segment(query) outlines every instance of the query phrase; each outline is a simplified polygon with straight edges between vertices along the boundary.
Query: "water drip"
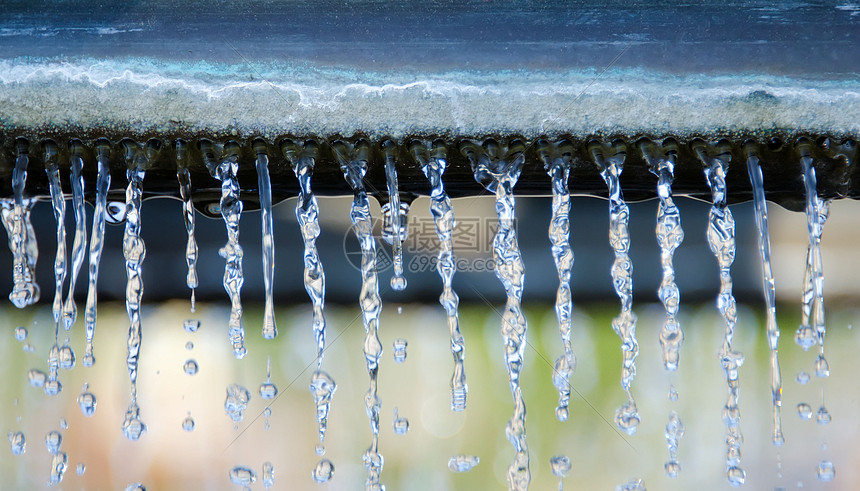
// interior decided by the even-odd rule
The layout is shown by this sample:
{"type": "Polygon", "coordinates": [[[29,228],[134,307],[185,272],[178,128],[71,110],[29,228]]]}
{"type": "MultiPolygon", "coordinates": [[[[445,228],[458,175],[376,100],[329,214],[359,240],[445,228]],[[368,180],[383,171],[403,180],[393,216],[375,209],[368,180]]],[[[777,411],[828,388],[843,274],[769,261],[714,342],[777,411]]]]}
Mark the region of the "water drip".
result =
{"type": "Polygon", "coordinates": [[[85,318],[86,344],[84,362],[84,366],[91,366],[96,362],[93,353],[93,340],[96,323],[97,311],[97,286],[100,263],[104,246],[104,240],[107,200],[107,196],[110,186],[111,178],[109,164],[110,147],[106,140],[100,140],[97,145],[98,176],[96,182],[96,199],[92,230],[90,238],[88,291],[86,303],[85,318]]]}
{"type": "Polygon", "coordinates": [[[465,342],[459,327],[458,307],[459,298],[451,286],[456,267],[454,260],[452,234],[455,222],[453,207],[444,187],[442,177],[448,165],[444,143],[437,141],[430,143],[415,140],[410,145],[414,159],[418,162],[431,187],[430,196],[431,201],[430,210],[433,217],[437,237],[440,243],[436,266],[443,285],[443,291],[439,298],[439,302],[446,311],[447,323],[449,329],[451,351],[454,361],[454,369],[450,385],[452,392],[451,407],[454,412],[465,411],[468,388],[464,367],[465,349],[465,342]]]}
{"type": "Polygon", "coordinates": [[[556,411],[556,416],[559,421],[566,421],[569,416],[570,388],[570,378],[576,366],[576,359],[574,355],[571,340],[572,323],[571,318],[573,306],[570,285],[574,257],[570,244],[570,221],[569,217],[571,209],[570,192],[568,184],[570,172],[572,147],[569,141],[564,140],[554,144],[542,140],[538,142],[538,147],[545,169],[550,177],[553,194],[552,213],[548,234],[559,281],[555,303],[555,311],[559,326],[559,333],[562,343],[562,354],[556,359],[552,376],[553,384],[560,394],[556,411]]]}
{"type": "Polygon", "coordinates": [[[265,296],[264,318],[262,330],[262,334],[265,339],[274,339],[277,335],[277,330],[274,311],[274,298],[275,250],[273,230],[272,207],[272,193],[268,167],[269,163],[265,142],[259,141],[255,142],[256,156],[256,169],[258,177],[258,190],[260,201],[262,228],[262,249],[265,296]]]}
{"type": "Polygon", "coordinates": [[[745,471],[740,468],[740,448],[743,438],[740,430],[739,389],[739,378],[738,369],[743,364],[744,358],[742,354],[733,350],[732,340],[737,319],[737,313],[735,299],[732,293],[732,279],[730,269],[735,257],[735,222],[726,202],[727,192],[725,177],[731,155],[723,141],[711,148],[701,142],[694,147],[704,167],[705,177],[711,189],[713,205],[710,210],[707,234],[708,244],[718,263],[720,278],[720,289],[717,299],[716,305],[726,325],[723,343],[720,352],[720,361],[726,377],[729,393],[722,416],[727,430],[726,442],[727,446],[726,477],[729,484],[736,487],[742,485],[745,480],[745,471]]]}
{"type": "Polygon", "coordinates": [[[613,285],[621,304],[621,311],[612,323],[613,330],[618,334],[622,341],[622,362],[621,385],[627,397],[627,402],[616,411],[615,420],[618,428],[630,435],[634,435],[640,422],[640,417],[630,387],[636,373],[635,361],[639,351],[635,333],[637,317],[632,311],[632,270],[633,266],[628,254],[630,243],[628,227],[629,217],[629,209],[623,198],[619,179],[621,174],[626,156],[626,149],[618,141],[607,147],[596,143],[590,145],[592,157],[608,187],[609,199],[609,240],[615,255],[615,260],[611,269],[613,285]]]}
{"type": "MultiPolygon", "coordinates": [[[[759,236],[759,250],[762,262],[763,290],[765,301],[767,338],[770,351],[772,414],[772,441],[774,445],[781,446],[784,442],[780,410],[782,403],[782,382],[778,354],[778,342],[780,333],[776,317],[775,285],[771,263],[771,250],[768,223],[767,207],[765,199],[763,176],[756,150],[755,145],[747,145],[747,167],[753,191],[756,223],[759,236]]],[[[798,383],[802,378],[798,374],[798,383]]]]}
{"type": "Polygon", "coordinates": [[[505,361],[509,383],[514,402],[514,412],[506,427],[506,435],[516,451],[515,457],[508,468],[506,476],[509,489],[521,491],[528,488],[531,478],[529,466],[529,453],[525,431],[526,408],[520,385],[520,375],[524,360],[527,326],[526,319],[521,307],[524,278],[524,264],[520,253],[515,226],[515,200],[513,191],[521,172],[524,161],[524,145],[520,140],[515,140],[506,145],[489,139],[481,145],[474,142],[465,142],[460,150],[470,161],[476,180],[489,191],[495,193],[496,207],[499,223],[498,230],[493,240],[494,272],[505,289],[507,300],[502,316],[501,331],[505,349],[505,361]]]}
{"type": "Polygon", "coordinates": [[[382,346],[378,336],[378,324],[381,305],[376,268],[376,246],[372,231],[372,225],[368,199],[363,180],[368,168],[369,144],[364,140],[358,140],[354,143],[339,141],[334,143],[333,149],[337,156],[345,179],[353,190],[354,196],[350,214],[353,229],[361,248],[361,266],[362,284],[360,298],[360,304],[366,336],[363,348],[370,384],[364,399],[372,434],[371,443],[362,457],[367,471],[366,490],[384,490],[379,481],[384,461],[378,450],[379,420],[381,402],[377,394],[377,378],[382,351],[382,346]]]}
{"type": "Polygon", "coordinates": [[[195,312],[195,290],[198,285],[197,265],[198,253],[198,248],[195,236],[195,216],[192,197],[191,179],[187,159],[187,144],[182,140],[176,140],[177,179],[180,187],[180,197],[183,203],[183,217],[188,238],[185,253],[186,262],[188,270],[185,284],[191,289],[191,313],[195,312]]]}

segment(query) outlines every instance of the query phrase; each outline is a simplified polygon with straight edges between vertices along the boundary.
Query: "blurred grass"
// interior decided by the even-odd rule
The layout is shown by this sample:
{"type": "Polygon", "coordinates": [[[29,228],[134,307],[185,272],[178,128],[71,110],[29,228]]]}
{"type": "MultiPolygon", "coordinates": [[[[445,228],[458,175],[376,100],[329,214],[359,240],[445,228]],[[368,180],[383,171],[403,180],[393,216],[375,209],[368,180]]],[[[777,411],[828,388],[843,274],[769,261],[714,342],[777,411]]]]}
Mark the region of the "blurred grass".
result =
{"type": "MultiPolygon", "coordinates": [[[[313,404],[306,386],[315,367],[309,308],[299,307],[278,311],[280,334],[273,342],[261,339],[262,310],[248,307],[245,317],[249,355],[239,362],[232,357],[226,335],[227,305],[200,304],[201,330],[191,335],[182,329],[182,320],[191,317],[184,301],[144,307],[139,399],[143,418],[150,428],[138,443],[125,441],[119,429],[129,398],[125,358],[126,314],[121,304],[101,304],[95,340],[97,365],[60,372],[63,392],[54,399],[26,383],[29,368],[47,369],[45,360],[54,332],[48,308],[20,311],[3,307],[4,329],[0,349],[4,383],[0,389],[0,420],[8,431],[25,431],[28,452],[16,458],[6,449],[0,462],[0,473],[17,489],[41,489],[47,483],[50,460],[43,437],[67,418],[62,448],[70,457],[63,489],[120,489],[138,480],[151,489],[232,489],[226,474],[233,465],[246,465],[259,473],[264,460],[275,464],[276,489],[359,489],[365,480],[361,456],[371,437],[362,399],[368,383],[361,347],[364,334],[357,306],[328,306],[329,342],[323,365],[337,382],[326,444],[337,474],[323,487],[311,481],[316,433],[313,404]],[[223,409],[225,387],[233,382],[244,385],[254,394],[244,421],[235,429],[223,409]],[[272,357],[272,377],[281,394],[272,404],[271,428],[266,431],[262,414],[265,405],[256,390],[265,377],[267,355],[272,357]],[[99,399],[94,417],[85,418],[74,401],[85,381],[99,399]],[[11,331],[18,325],[28,326],[35,353],[26,353],[11,331]],[[197,376],[184,375],[181,364],[192,356],[201,366],[197,376]],[[181,422],[189,410],[198,423],[194,433],[182,432],[181,422]],[[74,469],[78,462],[86,464],[86,474],[77,477],[74,469]]],[[[723,326],[712,305],[683,306],[680,318],[686,333],[679,373],[668,375],[661,366],[657,333],[664,318],[660,305],[638,305],[640,354],[633,390],[643,419],[637,436],[623,436],[614,429],[614,409],[625,400],[620,385],[620,341],[609,326],[618,306],[607,304],[575,309],[573,341],[578,365],[573,377],[570,421],[560,424],[553,415],[558,396],[551,382],[552,363],[561,351],[554,312],[547,304],[525,308],[530,327],[522,385],[528,410],[527,431],[531,453],[532,489],[552,489],[557,484],[548,467],[551,455],[567,454],[574,466],[566,483],[569,489],[608,489],[640,476],[651,489],[724,489],[724,429],[720,414],[727,392],[717,357],[723,326]],[[667,455],[663,431],[670,408],[678,411],[687,427],[680,444],[681,475],[674,482],[662,475],[667,455]],[[670,380],[681,394],[678,403],[669,403],[666,396],[670,380]]],[[[463,305],[460,320],[466,342],[466,369],[470,391],[466,413],[449,411],[452,362],[443,310],[436,305],[407,305],[385,304],[380,333],[385,351],[378,382],[382,401],[380,449],[386,460],[381,480],[392,489],[428,490],[505,488],[504,475],[514,453],[503,432],[513,408],[504,369],[498,315],[485,305],[463,305]],[[481,463],[468,474],[451,474],[446,460],[459,453],[479,455],[481,463]],[[397,336],[409,340],[408,357],[404,364],[393,363],[390,346],[397,336]],[[393,407],[411,422],[407,436],[393,434],[393,407]]],[[[791,342],[800,311],[795,304],[780,307],[786,445],[777,451],[770,443],[769,368],[762,313],[741,305],[735,347],[747,356],[741,371],[741,427],[745,437],[742,465],[747,471],[748,489],[818,485],[813,474],[819,459],[832,459],[837,469],[836,489],[850,489],[858,486],[857,395],[854,374],[858,372],[857,337],[847,326],[856,321],[857,311],[851,307],[830,308],[827,350],[833,376],[801,386],[793,380],[798,369],[812,371],[813,353],[804,353],[791,342]],[[817,409],[822,386],[834,422],[824,428],[798,418],[793,407],[804,400],[817,409]],[[784,467],[778,477],[777,454],[784,467]]],[[[84,335],[79,322],[70,334],[70,344],[81,359],[84,335]]]]}

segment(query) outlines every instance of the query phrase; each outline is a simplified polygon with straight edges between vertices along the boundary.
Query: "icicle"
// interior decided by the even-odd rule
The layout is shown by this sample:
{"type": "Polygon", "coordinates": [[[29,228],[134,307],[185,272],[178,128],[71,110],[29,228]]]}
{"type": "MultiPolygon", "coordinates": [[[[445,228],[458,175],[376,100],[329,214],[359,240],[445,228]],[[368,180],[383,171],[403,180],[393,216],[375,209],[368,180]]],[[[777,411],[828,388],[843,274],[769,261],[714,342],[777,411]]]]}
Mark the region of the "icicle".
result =
{"type": "MultiPolygon", "coordinates": [[[[299,182],[300,190],[295,212],[304,243],[304,285],[313,305],[313,332],[317,347],[317,369],[312,375],[309,389],[315,402],[319,442],[316,449],[318,456],[325,453],[324,441],[331,401],[337,386],[332,377],[322,369],[326,338],[326,322],[324,312],[325,286],[325,275],[316,246],[316,240],[321,232],[318,219],[319,210],[316,198],[311,189],[311,180],[315,163],[318,153],[316,143],[310,140],[302,144],[285,140],[282,148],[285,156],[290,163],[299,182]]],[[[318,467],[327,465],[320,463],[318,467]]]]}
{"type": "MultiPolygon", "coordinates": [[[[680,293],[676,283],[673,261],[674,252],[680,245],[684,238],[679,211],[673,200],[671,187],[674,179],[674,168],[677,151],[674,141],[664,141],[660,151],[647,141],[641,141],[640,149],[649,166],[649,170],[658,177],[657,191],[659,202],[657,215],[656,238],[661,250],[662,281],[658,291],[658,296],[663,304],[667,317],[659,336],[663,357],[664,368],[671,372],[678,370],[680,349],[684,339],[683,332],[677,319],[680,299],[680,293]]],[[[670,412],[665,434],[670,459],[665,463],[664,468],[668,477],[675,478],[680,470],[680,464],[677,457],[678,443],[684,432],[684,424],[675,410],[670,412]]],[[[677,400],[677,392],[672,396],[677,400]]]]}
{"type": "Polygon", "coordinates": [[[191,304],[190,311],[195,313],[195,290],[198,285],[198,278],[196,265],[198,257],[198,248],[195,236],[195,214],[192,199],[191,180],[190,173],[187,167],[187,152],[186,143],[182,140],[176,140],[177,166],[177,177],[180,187],[180,195],[183,202],[183,215],[186,231],[188,236],[185,254],[188,271],[186,279],[186,283],[191,292],[191,304]]]}
{"type": "Polygon", "coordinates": [[[414,157],[420,165],[431,186],[430,202],[430,211],[433,216],[437,237],[440,243],[437,265],[437,270],[442,280],[443,290],[438,300],[446,312],[450,338],[451,351],[454,359],[454,369],[451,381],[452,396],[451,407],[453,411],[465,411],[468,389],[464,367],[465,343],[459,327],[458,307],[459,298],[451,286],[456,267],[454,260],[452,234],[455,223],[453,207],[444,187],[442,176],[447,167],[446,148],[443,141],[436,141],[429,146],[417,141],[411,145],[414,157]]]}
{"type": "Polygon", "coordinates": [[[354,145],[343,141],[334,142],[333,149],[345,178],[354,192],[354,198],[350,213],[353,229],[360,246],[362,254],[361,268],[362,280],[360,303],[366,335],[363,347],[367,369],[370,379],[370,385],[364,399],[372,433],[371,444],[362,456],[367,470],[366,491],[385,489],[378,481],[385,461],[378,451],[379,415],[381,408],[381,402],[377,394],[377,378],[382,351],[382,346],[378,336],[378,324],[381,307],[376,269],[376,246],[372,231],[372,224],[368,199],[363,180],[367,170],[370,153],[370,147],[366,140],[358,140],[354,145]]]}
{"type": "Polygon", "coordinates": [[[93,339],[97,316],[97,286],[100,261],[104,245],[104,239],[107,199],[111,179],[109,163],[109,155],[110,149],[109,144],[105,139],[96,143],[98,171],[96,186],[96,198],[92,229],[90,240],[89,263],[89,277],[88,292],[85,313],[85,325],[86,337],[85,356],[83,362],[84,366],[92,366],[95,362],[93,351],[93,339]]]}
{"type": "Polygon", "coordinates": [[[52,309],[57,335],[63,312],[63,289],[66,272],[66,240],[65,219],[66,209],[60,176],[59,166],[57,160],[57,148],[53,142],[47,142],[45,146],[45,157],[44,161],[49,183],[49,187],[54,215],[57,226],[57,247],[54,265],[55,285],[55,291],[52,309]]]}
{"type": "Polygon", "coordinates": [[[86,212],[84,204],[84,182],[82,171],[84,163],[80,153],[81,142],[74,142],[71,146],[72,151],[71,164],[72,205],[75,218],[75,232],[71,256],[71,270],[69,288],[63,311],[63,321],[66,330],[70,329],[76,321],[77,315],[77,307],[74,297],[74,293],[78,277],[85,258],[87,241],[86,228],[86,212]]]}
{"type": "Polygon", "coordinates": [[[740,429],[739,392],[739,377],[738,370],[745,360],[741,353],[734,351],[731,344],[737,319],[736,303],[732,291],[732,281],[730,269],[735,257],[735,223],[726,202],[727,191],[725,177],[731,153],[721,144],[716,148],[717,156],[713,157],[708,154],[704,143],[699,141],[693,148],[704,166],[705,177],[711,190],[713,204],[710,210],[707,237],[710,248],[717,260],[720,273],[720,290],[717,300],[717,307],[726,324],[725,337],[720,353],[721,364],[725,373],[729,394],[723,413],[723,417],[727,431],[726,440],[727,446],[726,477],[729,484],[736,487],[742,485],[745,480],[745,471],[739,467],[741,456],[740,450],[743,439],[740,429]]]}
{"type": "Polygon", "coordinates": [[[563,353],[555,360],[552,381],[559,394],[559,400],[555,415],[559,421],[566,421],[569,416],[569,407],[571,389],[569,380],[576,365],[576,361],[571,344],[571,333],[572,325],[571,318],[573,305],[570,284],[574,257],[570,244],[570,219],[571,203],[568,185],[571,163],[572,145],[567,139],[554,144],[542,140],[537,143],[539,153],[544,163],[544,167],[551,179],[551,185],[553,194],[552,213],[548,234],[552,246],[551,251],[556,266],[559,282],[555,304],[555,311],[559,326],[559,333],[562,343],[563,353]]]}
{"type": "Polygon", "coordinates": [[[501,145],[489,138],[481,146],[467,141],[460,149],[470,162],[476,181],[495,194],[499,226],[493,241],[493,251],[495,274],[505,288],[507,299],[502,319],[501,331],[505,347],[505,362],[514,403],[514,412],[506,427],[506,436],[517,452],[507,471],[508,487],[513,490],[527,490],[530,481],[529,454],[525,430],[526,408],[520,385],[520,374],[523,364],[526,344],[527,322],[521,307],[524,278],[524,266],[518,245],[515,224],[515,200],[513,192],[524,162],[524,144],[517,139],[508,146],[501,145]]]}
{"type": "Polygon", "coordinates": [[[211,142],[203,141],[201,145],[206,165],[212,176],[221,181],[220,212],[225,223],[229,242],[218,252],[226,261],[223,285],[231,300],[231,312],[229,320],[229,336],[235,358],[242,359],[247,353],[244,343],[244,328],[242,322],[242,309],[240,293],[244,281],[242,267],[243,250],[239,242],[239,222],[243,204],[239,198],[240,188],[236,175],[238,171],[238,146],[233,142],[223,148],[220,161],[216,159],[214,152],[216,149],[211,142]]]}
{"type": "Polygon", "coordinates": [[[28,249],[28,242],[34,241],[35,237],[29,238],[32,227],[29,223],[29,209],[32,205],[30,201],[24,198],[29,158],[27,141],[19,138],[16,143],[18,153],[12,175],[12,184],[14,199],[11,216],[11,228],[6,226],[13,257],[13,289],[9,296],[10,301],[19,309],[36,303],[40,296],[40,290],[35,281],[34,273],[36,256],[32,255],[28,249]]]}
{"type": "Polygon", "coordinates": [[[137,382],[139,358],[142,335],[140,312],[140,305],[143,292],[142,265],[145,258],[145,246],[141,233],[142,182],[153,155],[158,149],[157,140],[153,140],[144,150],[135,143],[126,139],[123,143],[126,153],[128,186],[126,190],[126,218],[123,242],[123,251],[127,276],[126,299],[126,307],[130,323],[127,342],[127,363],[131,385],[131,402],[122,426],[123,432],[129,440],[137,440],[146,430],[146,426],[139,417],[139,408],[137,404],[137,382]]]}
{"type": "Polygon", "coordinates": [[[756,224],[759,235],[759,250],[762,263],[763,289],[766,311],[766,330],[770,354],[772,409],[772,441],[774,445],[781,446],[784,442],[781,418],[781,404],[782,384],[780,367],[778,355],[778,342],[780,334],[776,316],[775,286],[771,262],[771,252],[768,225],[767,205],[766,205],[762,172],[757,154],[753,146],[747,146],[747,167],[752,187],[756,224]]]}
{"type": "Polygon", "coordinates": [[[405,203],[401,203],[395,157],[398,145],[388,139],[382,144],[385,157],[385,171],[389,201],[383,207],[383,215],[390,217],[391,231],[390,236],[383,235],[392,244],[393,274],[390,283],[393,290],[400,291],[405,290],[407,283],[403,269],[403,253],[402,244],[406,237],[406,232],[403,228],[404,224],[402,217],[407,215],[409,206],[405,203]],[[405,211],[401,208],[404,204],[405,211]]]}
{"type": "Polygon", "coordinates": [[[630,387],[636,373],[635,361],[638,355],[639,349],[635,334],[637,317],[632,311],[632,276],[633,266],[628,254],[630,243],[628,228],[629,210],[623,198],[619,179],[622,172],[626,154],[623,146],[614,144],[607,148],[595,142],[589,145],[593,157],[608,188],[610,225],[609,230],[609,240],[615,254],[615,260],[611,269],[614,288],[621,304],[621,310],[618,316],[613,320],[612,327],[622,340],[622,365],[621,384],[627,396],[627,402],[616,411],[616,425],[631,436],[637,431],[640,418],[630,387]],[[609,157],[605,158],[604,153],[608,153],[609,157]]]}
{"type": "Polygon", "coordinates": [[[256,167],[258,178],[258,187],[261,211],[263,272],[265,291],[265,299],[264,318],[262,330],[263,339],[274,339],[277,335],[277,329],[275,320],[273,294],[273,286],[275,266],[275,252],[273,230],[271,186],[268,167],[268,158],[265,141],[257,140],[254,144],[256,155],[256,167]]]}

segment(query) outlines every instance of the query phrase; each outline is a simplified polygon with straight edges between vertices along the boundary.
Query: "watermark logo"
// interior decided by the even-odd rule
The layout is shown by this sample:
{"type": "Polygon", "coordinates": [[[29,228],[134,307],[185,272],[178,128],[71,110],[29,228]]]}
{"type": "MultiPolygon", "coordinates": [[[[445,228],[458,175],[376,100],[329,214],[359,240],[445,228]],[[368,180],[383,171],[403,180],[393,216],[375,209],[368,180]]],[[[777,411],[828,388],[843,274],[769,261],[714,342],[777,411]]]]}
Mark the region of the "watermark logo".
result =
{"type": "MultiPolygon", "coordinates": [[[[498,219],[494,217],[457,217],[451,236],[454,256],[453,261],[456,272],[491,272],[494,268],[492,249],[492,242],[498,230],[498,219]]],[[[434,220],[430,217],[413,217],[407,221],[408,232],[403,242],[404,270],[408,273],[419,273],[437,270],[439,260],[438,255],[441,245],[436,229],[434,220]]],[[[377,272],[385,272],[393,267],[392,246],[383,235],[383,221],[375,217],[372,222],[372,238],[375,248],[376,268],[377,272]]],[[[343,251],[348,261],[356,270],[360,270],[363,254],[353,224],[343,235],[343,251]]]]}

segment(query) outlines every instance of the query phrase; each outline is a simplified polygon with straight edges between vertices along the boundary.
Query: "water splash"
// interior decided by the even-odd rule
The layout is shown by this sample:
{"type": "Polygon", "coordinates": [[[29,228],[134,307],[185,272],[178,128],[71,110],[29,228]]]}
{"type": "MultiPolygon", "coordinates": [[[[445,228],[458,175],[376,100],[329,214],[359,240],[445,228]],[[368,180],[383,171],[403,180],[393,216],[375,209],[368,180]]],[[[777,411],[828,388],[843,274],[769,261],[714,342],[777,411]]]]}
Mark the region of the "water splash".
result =
{"type": "Polygon", "coordinates": [[[391,288],[397,291],[403,291],[408,284],[404,275],[402,242],[406,239],[407,232],[404,228],[403,217],[407,216],[409,206],[405,203],[401,203],[400,199],[398,177],[396,167],[396,157],[397,145],[388,139],[382,144],[385,155],[385,168],[388,196],[389,200],[383,207],[383,215],[389,219],[385,222],[390,223],[391,234],[383,234],[384,238],[392,245],[393,267],[393,275],[390,281],[391,288]],[[400,206],[405,204],[405,212],[400,206]]]}
{"type": "Polygon", "coordinates": [[[62,314],[65,329],[70,329],[77,319],[77,307],[74,297],[74,293],[78,277],[85,258],[87,238],[86,231],[86,213],[84,203],[84,180],[82,174],[84,163],[80,153],[80,142],[74,142],[72,146],[71,167],[72,205],[75,218],[75,233],[72,246],[71,261],[72,266],[68,291],[62,314]]]}
{"type": "Polygon", "coordinates": [[[183,202],[183,217],[187,235],[188,236],[185,253],[187,268],[186,284],[191,291],[191,304],[190,311],[195,313],[195,291],[198,285],[197,265],[198,253],[198,248],[195,236],[195,214],[192,199],[191,180],[189,171],[187,167],[186,156],[187,150],[185,142],[181,140],[176,141],[177,178],[180,188],[180,195],[183,202]]]}
{"type": "Polygon", "coordinates": [[[708,244],[718,263],[720,278],[720,289],[717,299],[717,307],[726,324],[724,339],[720,352],[720,362],[726,376],[729,393],[723,412],[723,419],[727,429],[726,440],[727,447],[726,468],[726,477],[729,484],[736,487],[742,485],[745,480],[745,471],[739,467],[741,455],[740,449],[743,439],[740,429],[739,390],[739,368],[745,359],[741,353],[734,351],[731,344],[737,319],[736,303],[732,291],[732,281],[730,269],[735,257],[735,223],[726,202],[727,191],[725,177],[731,153],[722,148],[716,148],[717,157],[710,156],[704,146],[699,144],[695,150],[704,167],[704,173],[712,194],[712,206],[709,213],[709,224],[707,234],[708,244]]]}
{"type": "Polygon", "coordinates": [[[439,298],[440,303],[446,311],[447,323],[449,329],[451,350],[454,361],[454,367],[451,383],[452,396],[451,407],[453,411],[460,412],[465,410],[468,391],[468,387],[464,368],[465,342],[459,327],[458,307],[460,299],[452,287],[453,276],[456,270],[454,259],[452,234],[455,223],[454,211],[443,184],[442,177],[447,167],[446,148],[443,142],[437,141],[429,145],[416,141],[411,144],[414,158],[420,165],[431,186],[430,199],[430,208],[439,242],[437,269],[443,284],[443,291],[439,298]]]}
{"type": "Polygon", "coordinates": [[[367,470],[367,477],[365,486],[368,491],[385,489],[378,481],[384,464],[384,459],[378,451],[379,417],[381,402],[377,394],[377,377],[383,349],[378,334],[378,325],[381,308],[376,267],[376,246],[372,231],[372,224],[368,199],[363,180],[367,170],[370,151],[370,147],[366,140],[359,140],[352,144],[342,141],[335,142],[333,148],[345,178],[355,194],[350,213],[353,230],[360,245],[362,256],[361,264],[362,286],[359,300],[366,335],[363,347],[367,370],[370,378],[370,386],[365,395],[365,404],[372,434],[371,444],[362,456],[367,470]]]}
{"type": "Polygon", "coordinates": [[[268,167],[269,163],[265,142],[257,140],[254,145],[256,152],[256,169],[258,177],[258,189],[261,213],[263,270],[265,293],[264,319],[262,330],[263,339],[274,339],[277,335],[277,329],[275,320],[273,287],[275,268],[275,253],[273,229],[271,184],[268,167]]]}
{"type": "Polygon", "coordinates": [[[771,261],[771,251],[768,224],[767,206],[765,198],[763,178],[758,156],[750,152],[747,159],[747,167],[752,187],[756,224],[759,235],[759,250],[762,262],[763,292],[765,298],[766,318],[766,330],[770,355],[772,410],[772,444],[779,446],[784,444],[784,438],[781,419],[782,391],[782,384],[781,373],[778,355],[778,342],[780,334],[776,316],[775,285],[771,261]]]}
{"type": "MultiPolygon", "coordinates": [[[[304,264],[304,283],[306,291],[312,302],[313,315],[312,328],[317,348],[317,369],[312,375],[309,388],[315,404],[319,439],[318,454],[324,453],[324,440],[331,400],[337,386],[332,377],[321,368],[325,349],[326,337],[326,322],[324,312],[325,286],[325,275],[316,246],[316,240],[320,233],[318,204],[311,188],[311,179],[317,154],[317,148],[315,142],[296,143],[288,140],[284,142],[283,153],[290,163],[299,182],[300,190],[295,212],[304,244],[303,260],[304,264]]],[[[324,465],[320,462],[317,467],[324,465]]]]}
{"type": "Polygon", "coordinates": [[[502,318],[501,329],[505,350],[505,361],[510,387],[514,402],[514,412],[506,427],[506,436],[516,451],[515,457],[507,470],[506,476],[509,490],[526,490],[530,482],[529,455],[525,429],[526,409],[520,385],[520,373],[522,369],[526,344],[527,322],[521,306],[524,278],[524,266],[518,244],[515,223],[515,200],[513,192],[524,163],[524,144],[517,139],[507,146],[501,145],[492,140],[486,140],[481,147],[469,141],[460,149],[470,162],[477,182],[495,194],[498,229],[493,241],[493,253],[495,274],[504,287],[507,299],[502,318]]]}
{"type": "Polygon", "coordinates": [[[632,276],[633,266],[628,254],[630,243],[628,228],[629,210],[623,198],[619,179],[622,172],[626,153],[622,146],[605,147],[595,144],[590,146],[592,155],[608,188],[610,225],[609,230],[609,240],[615,254],[615,259],[611,269],[614,289],[621,302],[621,311],[612,323],[613,330],[618,334],[622,341],[622,362],[621,385],[627,395],[627,402],[617,410],[615,419],[618,428],[630,435],[636,434],[640,418],[630,387],[636,373],[635,361],[639,351],[635,333],[637,317],[632,311],[632,276]]]}
{"type": "Polygon", "coordinates": [[[99,273],[99,266],[104,245],[104,239],[107,199],[107,194],[110,187],[111,178],[109,166],[109,144],[105,141],[101,141],[97,146],[97,156],[98,172],[96,184],[96,198],[92,229],[90,238],[88,290],[85,313],[85,325],[86,337],[85,356],[83,362],[84,366],[91,366],[96,362],[93,353],[93,340],[97,315],[97,285],[99,273]]]}
{"type": "Polygon", "coordinates": [[[123,426],[125,436],[131,440],[137,440],[146,430],[146,425],[140,420],[137,402],[137,381],[142,332],[140,313],[140,306],[143,292],[142,265],[145,258],[145,244],[141,235],[142,184],[150,159],[148,153],[155,150],[148,146],[146,152],[136,144],[129,141],[125,142],[128,185],[126,189],[126,219],[123,240],[123,252],[127,277],[126,296],[126,308],[129,319],[129,328],[127,342],[127,356],[126,360],[131,384],[131,401],[123,426]]]}
{"type": "Polygon", "coordinates": [[[57,150],[55,144],[51,143],[45,146],[45,166],[48,177],[52,206],[57,228],[56,234],[57,238],[57,247],[54,264],[55,290],[52,311],[55,324],[55,341],[58,336],[63,312],[63,289],[66,272],[66,242],[65,219],[66,208],[61,184],[59,166],[56,160],[57,150]]]}
{"type": "Polygon", "coordinates": [[[205,163],[212,176],[221,181],[220,211],[226,227],[228,238],[227,244],[218,252],[226,260],[223,285],[231,300],[231,311],[228,324],[228,333],[236,359],[242,359],[247,353],[244,343],[244,328],[242,322],[242,307],[240,293],[244,281],[242,267],[243,250],[239,242],[239,223],[243,205],[239,198],[240,188],[236,175],[238,171],[238,147],[234,142],[223,149],[220,161],[215,156],[216,147],[209,142],[201,142],[205,163]]]}
{"type": "Polygon", "coordinates": [[[559,421],[566,421],[569,416],[569,407],[571,389],[569,380],[576,365],[576,359],[572,349],[571,336],[572,324],[571,317],[573,305],[570,284],[574,257],[570,244],[570,219],[571,203],[568,183],[571,166],[572,145],[566,140],[553,145],[543,140],[538,142],[538,151],[544,163],[544,168],[550,177],[553,195],[552,202],[552,216],[549,227],[548,234],[552,246],[551,250],[557,271],[559,282],[555,303],[555,309],[563,351],[555,362],[552,379],[553,383],[559,394],[556,416],[559,421]]]}

